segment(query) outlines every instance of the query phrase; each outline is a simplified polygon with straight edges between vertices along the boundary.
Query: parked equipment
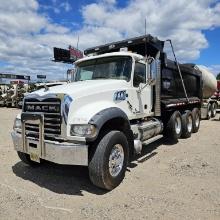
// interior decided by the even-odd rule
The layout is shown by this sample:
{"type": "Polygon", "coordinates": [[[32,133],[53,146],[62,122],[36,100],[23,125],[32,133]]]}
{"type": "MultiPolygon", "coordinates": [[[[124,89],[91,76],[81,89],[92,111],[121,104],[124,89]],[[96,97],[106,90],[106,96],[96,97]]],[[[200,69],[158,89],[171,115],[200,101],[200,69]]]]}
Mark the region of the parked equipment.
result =
{"type": "Polygon", "coordinates": [[[205,119],[209,119],[215,117],[217,112],[218,106],[218,100],[215,98],[213,96],[217,89],[217,81],[214,75],[209,71],[205,68],[201,66],[198,66],[198,68],[201,72],[202,73],[203,85],[203,102],[201,110],[201,117],[205,119]]]}

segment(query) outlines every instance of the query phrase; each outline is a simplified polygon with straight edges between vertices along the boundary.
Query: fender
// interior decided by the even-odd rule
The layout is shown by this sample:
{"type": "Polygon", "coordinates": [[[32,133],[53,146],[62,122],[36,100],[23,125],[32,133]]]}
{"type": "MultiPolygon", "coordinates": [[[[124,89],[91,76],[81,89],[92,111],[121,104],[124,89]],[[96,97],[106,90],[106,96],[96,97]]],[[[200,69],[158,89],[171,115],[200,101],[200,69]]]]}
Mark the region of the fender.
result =
{"type": "Polygon", "coordinates": [[[95,125],[97,129],[97,133],[96,137],[93,138],[93,140],[88,139],[90,140],[88,141],[92,141],[96,139],[98,135],[100,130],[105,123],[110,120],[116,118],[123,118],[127,123],[129,130],[130,128],[130,123],[128,118],[126,114],[119,108],[115,107],[112,107],[105,109],[101,111],[96,114],[89,120],[89,124],[91,124],[95,125]]]}

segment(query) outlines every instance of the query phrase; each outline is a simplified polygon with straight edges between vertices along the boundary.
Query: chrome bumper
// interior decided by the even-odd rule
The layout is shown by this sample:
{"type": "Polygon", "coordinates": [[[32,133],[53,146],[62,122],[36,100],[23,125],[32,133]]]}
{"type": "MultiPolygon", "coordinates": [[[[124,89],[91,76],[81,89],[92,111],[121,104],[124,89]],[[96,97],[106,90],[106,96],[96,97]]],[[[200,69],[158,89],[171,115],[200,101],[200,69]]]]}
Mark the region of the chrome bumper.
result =
{"type": "Polygon", "coordinates": [[[25,144],[23,144],[23,139],[21,134],[15,131],[14,130],[11,134],[13,141],[15,150],[18,151],[26,153],[30,155],[34,154],[38,156],[39,158],[59,164],[70,165],[78,165],[87,166],[88,164],[88,146],[86,145],[80,144],[76,144],[65,142],[61,142],[63,143],[53,141],[45,140],[43,146],[41,145],[39,141],[28,137],[25,137],[25,144]]]}

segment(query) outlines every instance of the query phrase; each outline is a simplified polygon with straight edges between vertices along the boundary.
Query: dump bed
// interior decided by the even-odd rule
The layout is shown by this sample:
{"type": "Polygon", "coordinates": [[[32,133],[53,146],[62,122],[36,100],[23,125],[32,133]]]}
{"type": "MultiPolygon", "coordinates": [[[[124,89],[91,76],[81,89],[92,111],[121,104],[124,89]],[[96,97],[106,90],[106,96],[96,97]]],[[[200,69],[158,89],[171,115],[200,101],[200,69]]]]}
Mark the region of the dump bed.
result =
{"type": "MultiPolygon", "coordinates": [[[[163,66],[161,72],[161,100],[167,102],[177,100],[186,100],[186,96],[184,90],[182,82],[176,63],[170,60],[168,60],[166,66],[163,66]]],[[[179,64],[188,99],[202,100],[202,77],[201,73],[198,69],[191,66],[192,65],[184,64],[179,64]]]]}

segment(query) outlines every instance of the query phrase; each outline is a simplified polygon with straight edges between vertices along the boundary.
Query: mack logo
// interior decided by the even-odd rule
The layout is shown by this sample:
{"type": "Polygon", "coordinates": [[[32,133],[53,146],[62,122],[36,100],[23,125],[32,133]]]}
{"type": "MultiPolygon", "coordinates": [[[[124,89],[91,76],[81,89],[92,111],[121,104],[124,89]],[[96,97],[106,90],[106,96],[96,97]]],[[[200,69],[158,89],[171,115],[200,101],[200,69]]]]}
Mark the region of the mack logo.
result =
{"type": "Polygon", "coordinates": [[[26,105],[26,111],[43,112],[54,112],[59,113],[60,111],[60,107],[56,105],[26,105]]]}

